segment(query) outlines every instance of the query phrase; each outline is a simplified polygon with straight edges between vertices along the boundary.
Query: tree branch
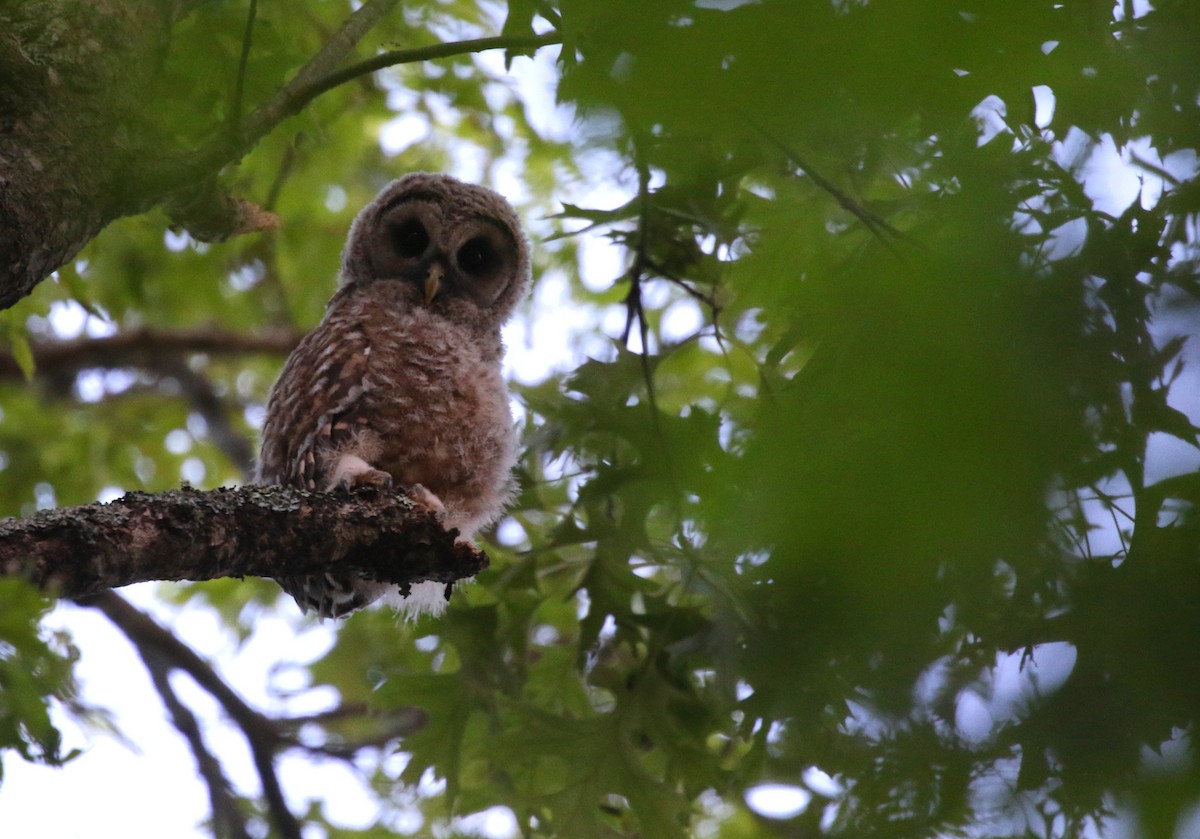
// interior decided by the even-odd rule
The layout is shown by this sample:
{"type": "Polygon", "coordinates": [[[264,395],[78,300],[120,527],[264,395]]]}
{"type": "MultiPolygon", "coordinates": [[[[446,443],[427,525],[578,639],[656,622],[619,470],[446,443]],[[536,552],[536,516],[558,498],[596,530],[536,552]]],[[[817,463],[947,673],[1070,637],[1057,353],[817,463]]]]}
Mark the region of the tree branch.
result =
{"type": "Polygon", "coordinates": [[[199,723],[195,716],[179,698],[171,684],[169,678],[171,668],[162,660],[148,651],[139,648],[139,652],[150,675],[155,688],[167,709],[173,724],[188,743],[196,762],[198,772],[208,788],[215,836],[233,839],[250,839],[245,823],[219,761],[206,746],[199,723]]]}
{"type": "Polygon", "coordinates": [[[323,49],[267,102],[256,109],[243,120],[236,136],[232,138],[226,136],[211,144],[196,157],[197,168],[202,172],[211,172],[238,159],[281,122],[298,113],[318,96],[345,83],[387,67],[498,49],[525,49],[561,43],[561,34],[553,32],[538,35],[496,36],[445,43],[410,49],[386,52],[339,70],[333,69],[353,44],[347,45],[344,34],[359,14],[367,10],[364,5],[326,45],[323,49]]]}
{"type": "MultiPolygon", "coordinates": [[[[218,241],[237,234],[272,229],[279,220],[265,208],[230,194],[220,183],[219,172],[244,157],[265,135],[325,91],[385,66],[498,48],[527,49],[558,41],[558,34],[501,36],[393,52],[338,70],[365,35],[396,6],[400,0],[365,0],[309,61],[267,101],[244,115],[235,92],[232,117],[205,137],[164,143],[151,106],[173,25],[201,4],[188,0],[166,3],[124,4],[111,0],[43,0],[0,6],[0,112],[21,117],[0,138],[0,159],[5,160],[5,182],[0,194],[0,309],[9,307],[69,260],[112,220],[162,205],[171,219],[201,240],[218,241]],[[44,24],[50,8],[60,15],[53,27],[44,24]]],[[[243,33],[243,58],[253,27],[252,18],[243,33]]]]}
{"type": "Polygon", "coordinates": [[[131,604],[115,591],[104,591],[96,595],[78,599],[79,605],[94,608],[101,612],[137,647],[140,655],[156,657],[168,663],[170,667],[186,673],[204,690],[216,699],[228,716],[252,739],[265,740],[263,732],[272,729],[272,721],[248,705],[214,670],[212,666],[149,615],[131,604]]]}
{"type": "Polygon", "coordinates": [[[304,98],[294,111],[290,109],[299,91],[303,91],[331,73],[354,48],[362,37],[396,6],[399,0],[367,0],[324,45],[318,53],[297,72],[295,76],[264,105],[253,112],[239,136],[243,148],[254,143],[285,118],[294,114],[313,97],[304,98]]]}
{"type": "Polygon", "coordinates": [[[288,487],[249,486],[203,492],[188,488],[152,495],[132,492],[113,502],[45,511],[27,519],[0,521],[0,574],[25,576],[38,586],[64,597],[78,597],[146,580],[196,580],[249,576],[294,576],[342,569],[403,587],[424,580],[450,582],[474,575],[488,565],[487,555],[456,539],[457,532],[444,530],[434,514],[401,495],[367,486],[352,493],[315,493],[288,487]]]}
{"type": "Polygon", "coordinates": [[[171,700],[175,695],[166,679],[166,670],[178,669],[192,677],[200,687],[213,696],[246,737],[272,819],[280,836],[290,839],[297,839],[301,835],[298,823],[286,804],[274,765],[274,756],[282,745],[292,745],[285,741],[276,722],[251,707],[195,652],[144,612],[136,608],[115,592],[105,591],[80,603],[102,611],[134,645],[145,662],[179,729],[192,746],[202,773],[209,784],[215,822],[219,818],[218,807],[228,803],[219,799],[227,790],[219,766],[205,770],[203,755],[208,755],[193,716],[174,698],[184,714],[179,715],[171,700]]]}
{"type": "MultiPolygon", "coordinates": [[[[205,327],[189,329],[163,329],[141,328],[127,330],[103,338],[85,338],[63,341],[38,341],[31,345],[36,373],[40,375],[59,376],[90,368],[160,367],[164,354],[202,353],[215,356],[265,354],[285,355],[293,349],[302,337],[302,333],[290,330],[274,330],[251,334],[205,327]]],[[[16,358],[6,353],[0,353],[0,381],[24,379],[16,358]]]]}
{"type": "Polygon", "coordinates": [[[319,95],[345,83],[388,67],[498,49],[527,49],[561,43],[562,37],[557,31],[534,35],[485,37],[403,50],[384,52],[316,80],[306,88],[295,91],[290,113],[297,112],[319,95]]]}
{"type": "MultiPolygon", "coordinates": [[[[170,192],[169,183],[197,184],[213,176],[221,167],[237,161],[278,124],[298,112],[321,91],[305,96],[304,92],[333,72],[363,36],[396,6],[399,0],[368,0],[346,20],[342,26],[304,66],[267,101],[238,122],[233,133],[224,126],[209,144],[193,156],[183,168],[190,170],[190,176],[175,170],[175,165],[168,166],[162,173],[169,181],[162,185],[170,192]]],[[[205,199],[204,206],[215,206],[214,202],[227,197],[223,194],[205,199]]],[[[178,221],[186,226],[189,219],[179,216],[178,221]]],[[[185,193],[184,203],[191,201],[191,193],[185,193]]]]}
{"type": "MultiPolygon", "coordinates": [[[[36,380],[45,383],[51,394],[64,395],[70,392],[80,371],[93,368],[123,369],[136,368],[155,375],[160,381],[167,378],[176,380],[192,408],[204,418],[212,441],[240,471],[244,480],[249,480],[253,470],[254,453],[250,440],[234,426],[230,419],[230,409],[216,392],[206,376],[190,367],[185,357],[194,354],[216,356],[242,354],[286,355],[299,341],[303,333],[291,330],[277,330],[254,334],[206,328],[185,330],[159,330],[142,328],[123,332],[109,337],[36,342],[31,346],[36,380]]],[[[23,374],[15,356],[0,352],[0,381],[23,381],[23,374]]]]}
{"type": "Polygon", "coordinates": [[[557,32],[534,35],[485,37],[384,53],[338,71],[334,69],[361,38],[399,0],[374,0],[363,5],[306,65],[269,100],[233,125],[233,131],[223,130],[183,166],[193,174],[181,176],[172,164],[162,172],[170,182],[193,184],[169,196],[168,209],[171,218],[205,241],[218,241],[240,233],[269,229],[278,223],[273,214],[227,194],[212,178],[223,166],[236,162],[280,123],[299,112],[319,95],[343,84],[386,67],[496,49],[528,49],[562,42],[557,32]]]}

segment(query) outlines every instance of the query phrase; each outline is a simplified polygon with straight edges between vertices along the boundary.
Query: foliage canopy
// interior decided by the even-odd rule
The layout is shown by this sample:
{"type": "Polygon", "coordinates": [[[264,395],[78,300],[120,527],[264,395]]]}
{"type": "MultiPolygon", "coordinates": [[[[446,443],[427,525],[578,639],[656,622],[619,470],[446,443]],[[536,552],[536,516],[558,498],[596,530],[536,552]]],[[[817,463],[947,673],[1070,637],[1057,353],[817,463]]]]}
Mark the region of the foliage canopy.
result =
{"type": "MultiPolygon", "coordinates": [[[[360,56],[494,34],[554,33],[561,45],[400,64],[329,90],[262,140],[223,180],[280,217],[280,229],[208,246],[168,230],[159,212],[115,223],[4,321],[17,361],[65,341],[70,300],[92,312],[75,361],[0,384],[0,510],[11,515],[138,490],[237,483],[281,354],[151,349],[113,360],[87,353],[103,331],[216,329],[247,335],[307,329],[321,317],[349,219],[390,178],[414,170],[447,171],[500,188],[518,204],[535,236],[537,291],[512,334],[524,446],[520,499],[487,543],[494,566],[458,593],[445,620],[400,627],[378,610],[330,627],[337,638],[310,675],[364,714],[324,719],[315,729],[326,748],[362,744],[381,806],[380,825],[361,833],[329,825],[329,836],[379,835],[404,806],[436,819],[506,805],[527,836],[1077,835],[1119,813],[1146,836],[1169,836],[1200,790],[1190,739],[1200,708],[1200,543],[1196,376],[1184,338],[1196,325],[1200,123],[1200,11],[1193,2],[1018,2],[513,0],[509,3],[405,2],[359,44],[360,56]],[[808,786],[814,800],[790,820],[756,816],[743,796],[766,780],[808,786]],[[562,323],[584,323],[536,374],[522,359],[562,323]],[[1141,185],[1115,199],[1100,164],[1119,155],[1141,185]],[[391,737],[391,713],[423,708],[424,724],[391,737]],[[403,792],[432,771],[445,791],[415,800],[403,792]],[[1189,754],[1179,762],[1155,758],[1166,743],[1189,754]]],[[[239,73],[248,3],[202,2],[176,26],[150,110],[159,131],[191,138],[239,113],[230,93],[262,102],[317,51],[349,11],[339,1],[260,5],[244,73],[239,73]]],[[[0,581],[0,742],[30,759],[61,759],[46,702],[74,702],[68,641],[37,634],[45,607],[13,582],[0,581]]],[[[207,604],[243,636],[267,610],[292,610],[267,583],[225,581],[162,591],[165,598],[207,604]]]]}

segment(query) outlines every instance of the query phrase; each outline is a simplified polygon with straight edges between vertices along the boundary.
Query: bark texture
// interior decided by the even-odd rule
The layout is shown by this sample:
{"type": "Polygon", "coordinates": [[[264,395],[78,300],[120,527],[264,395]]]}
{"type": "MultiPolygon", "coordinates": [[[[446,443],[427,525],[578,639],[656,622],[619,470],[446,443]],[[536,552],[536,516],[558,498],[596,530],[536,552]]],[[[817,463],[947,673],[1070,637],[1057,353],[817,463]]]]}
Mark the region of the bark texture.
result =
{"type": "Polygon", "coordinates": [[[240,89],[223,124],[206,126],[204,136],[183,137],[180,127],[170,124],[170,110],[155,94],[174,26],[204,0],[0,0],[0,309],[9,308],[70,259],[111,221],[162,205],[171,221],[204,242],[277,227],[278,219],[255,204],[228,194],[217,178],[222,169],[237,162],[279,124],[326,91],[384,67],[492,49],[529,50],[561,40],[556,33],[476,39],[385,53],[345,67],[359,41],[397,6],[400,0],[365,0],[352,11],[340,27],[271,97],[256,105],[240,102],[240,89]]]}
{"type": "Polygon", "coordinates": [[[132,492],[113,502],[50,510],[25,519],[0,520],[0,574],[24,576],[40,587],[61,597],[78,597],[147,580],[205,580],[223,577],[299,575],[351,568],[371,578],[404,586],[426,580],[449,582],[474,575],[489,564],[486,556],[441,527],[435,516],[403,496],[369,487],[346,493],[316,493],[285,487],[248,486],[207,492],[187,488],[154,495],[132,492]]]}
{"type": "Polygon", "coordinates": [[[0,0],[0,308],[11,306],[50,273],[69,260],[112,219],[144,208],[137,195],[140,169],[156,145],[156,132],[143,121],[144,106],[168,41],[174,6],[158,0],[0,0]]]}
{"type": "Polygon", "coordinates": [[[223,166],[237,161],[280,121],[300,110],[323,87],[318,83],[348,55],[359,39],[396,5],[399,0],[367,0],[277,95],[242,119],[240,114],[203,137],[179,138],[177,128],[154,123],[161,109],[155,107],[156,79],[168,49],[173,25],[197,4],[179,0],[0,0],[0,310],[11,306],[72,257],[109,222],[162,204],[171,220],[204,241],[218,241],[234,235],[276,227],[278,219],[255,204],[229,195],[216,179],[223,166]]]}

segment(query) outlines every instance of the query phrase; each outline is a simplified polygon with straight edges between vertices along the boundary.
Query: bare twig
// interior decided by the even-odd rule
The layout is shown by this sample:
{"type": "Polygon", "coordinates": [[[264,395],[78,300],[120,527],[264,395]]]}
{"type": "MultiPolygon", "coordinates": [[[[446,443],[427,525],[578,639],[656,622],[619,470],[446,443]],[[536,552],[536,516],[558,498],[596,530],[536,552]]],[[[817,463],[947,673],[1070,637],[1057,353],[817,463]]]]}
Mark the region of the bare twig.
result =
{"type": "MultiPolygon", "coordinates": [[[[272,819],[279,835],[285,839],[301,839],[299,824],[286,804],[274,765],[275,754],[284,743],[275,722],[251,707],[193,650],[143,612],[134,607],[114,592],[109,591],[80,602],[103,612],[133,643],[154,675],[156,661],[187,673],[202,688],[215,698],[247,739],[272,819]]],[[[185,731],[190,743],[192,738],[185,731]]]]}
{"type": "Polygon", "coordinates": [[[246,23],[243,35],[243,40],[235,86],[232,99],[230,118],[233,133],[237,133],[241,124],[245,78],[247,66],[253,40],[253,29],[257,14],[257,0],[250,0],[246,23]]]}
{"type": "Polygon", "coordinates": [[[195,716],[179,698],[170,683],[169,678],[171,667],[150,652],[139,647],[138,649],[154,685],[169,713],[173,724],[188,743],[196,760],[198,771],[208,789],[215,836],[233,839],[251,839],[244,819],[238,807],[220,763],[208,749],[204,741],[199,723],[195,716]]]}
{"type": "MultiPolygon", "coordinates": [[[[66,341],[38,341],[31,346],[37,375],[54,376],[91,368],[157,367],[165,355],[201,353],[214,356],[264,354],[283,355],[291,351],[303,336],[301,332],[290,330],[276,330],[252,334],[205,327],[189,329],[159,329],[147,328],[131,329],[103,338],[83,338],[66,341]]],[[[20,368],[12,355],[0,353],[0,380],[24,380],[20,368]]]]}
{"type": "Polygon", "coordinates": [[[793,148],[750,118],[746,116],[748,123],[781,152],[822,190],[832,196],[842,208],[857,218],[894,254],[898,254],[888,238],[889,236],[897,240],[908,241],[908,237],[857,201],[826,178],[809,163],[793,148]]]}
{"type": "Polygon", "coordinates": [[[300,99],[296,107],[297,111],[318,95],[354,79],[389,67],[498,49],[529,49],[561,43],[562,37],[557,31],[536,35],[508,36],[496,36],[445,43],[410,49],[385,52],[347,67],[315,82],[308,88],[298,92],[300,99]]]}
{"type": "Polygon", "coordinates": [[[663,430],[651,364],[651,353],[649,345],[649,326],[642,295],[642,288],[650,262],[648,245],[649,229],[649,215],[653,209],[650,200],[650,171],[639,151],[636,156],[639,180],[638,199],[639,209],[634,258],[628,273],[630,288],[625,301],[627,309],[626,323],[622,339],[627,348],[634,321],[638,324],[641,347],[639,361],[647,393],[647,408],[653,428],[662,445],[662,458],[672,485],[678,489],[679,485],[673,454],[663,430]]]}
{"type": "Polygon", "coordinates": [[[278,202],[283,186],[291,174],[296,161],[298,145],[302,139],[302,135],[296,134],[288,145],[281,160],[275,176],[268,191],[268,196],[263,206],[266,211],[273,211],[278,202]]]}
{"type": "Polygon", "coordinates": [[[81,605],[99,610],[133,642],[141,655],[157,657],[170,664],[171,668],[187,673],[200,687],[215,698],[228,716],[244,731],[254,732],[252,738],[266,740],[273,726],[272,721],[251,707],[213,670],[212,666],[149,615],[131,604],[116,592],[106,591],[76,601],[81,605]]]}

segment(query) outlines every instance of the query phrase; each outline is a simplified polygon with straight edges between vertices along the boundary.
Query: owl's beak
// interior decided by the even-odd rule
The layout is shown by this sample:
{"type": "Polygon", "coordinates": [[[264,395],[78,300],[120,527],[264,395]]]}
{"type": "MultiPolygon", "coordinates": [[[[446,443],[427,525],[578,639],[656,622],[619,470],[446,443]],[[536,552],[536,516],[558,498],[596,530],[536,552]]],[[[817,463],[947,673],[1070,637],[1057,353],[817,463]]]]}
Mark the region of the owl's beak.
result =
{"type": "Polygon", "coordinates": [[[423,283],[424,306],[428,307],[440,291],[444,270],[441,265],[435,263],[430,267],[429,272],[423,283]]]}

